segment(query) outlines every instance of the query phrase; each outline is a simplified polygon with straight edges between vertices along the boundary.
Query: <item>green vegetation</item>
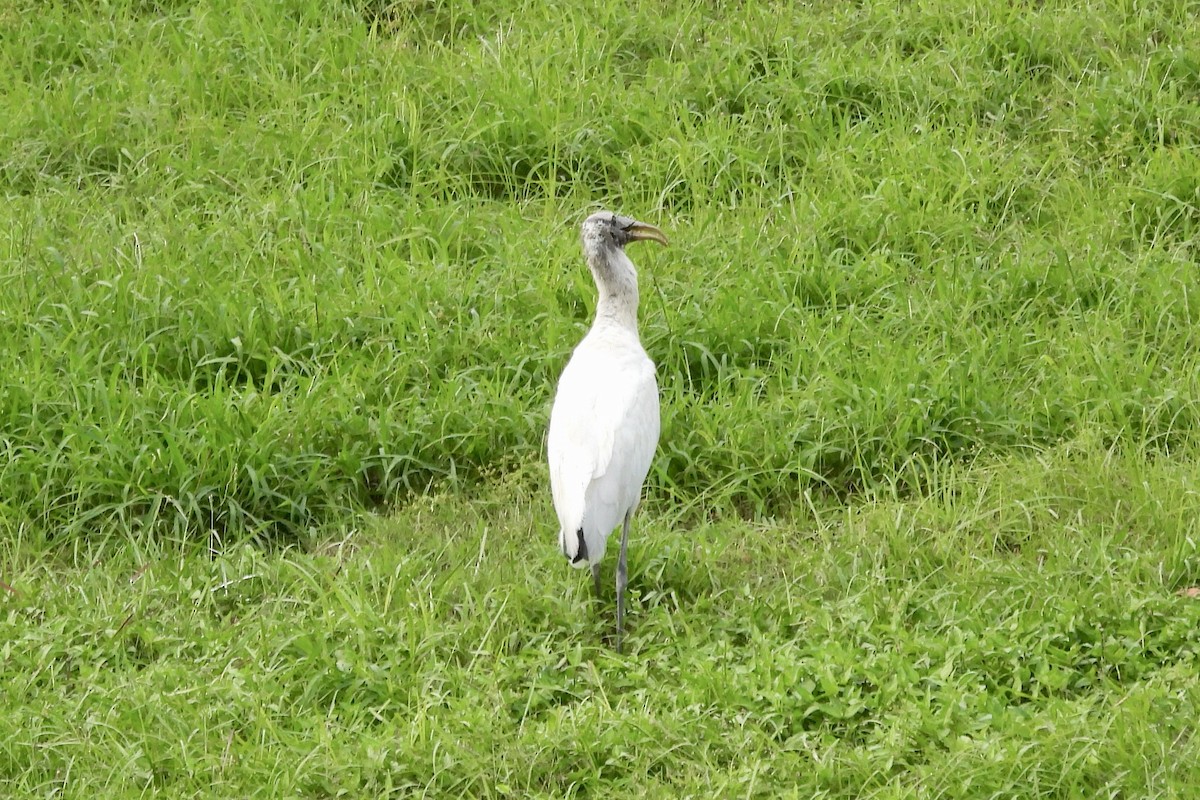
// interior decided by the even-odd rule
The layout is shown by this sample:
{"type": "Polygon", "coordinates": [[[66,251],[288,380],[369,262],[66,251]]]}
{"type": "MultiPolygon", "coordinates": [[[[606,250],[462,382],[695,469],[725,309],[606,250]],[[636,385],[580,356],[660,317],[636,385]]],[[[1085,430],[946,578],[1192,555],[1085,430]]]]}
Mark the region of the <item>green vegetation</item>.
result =
{"type": "Polygon", "coordinates": [[[1200,601],[1176,593],[1200,583],[1200,269],[1200,4],[1183,2],[628,4],[276,0],[9,1],[0,11],[0,364],[0,761],[0,782],[13,797],[240,796],[1192,797],[1200,783],[1200,601]],[[608,649],[614,613],[557,554],[541,449],[554,380],[589,320],[594,289],[578,254],[577,222],[601,205],[661,224],[674,246],[632,251],[642,273],[642,339],[659,365],[664,435],[632,546],[629,655],[608,649]]]}

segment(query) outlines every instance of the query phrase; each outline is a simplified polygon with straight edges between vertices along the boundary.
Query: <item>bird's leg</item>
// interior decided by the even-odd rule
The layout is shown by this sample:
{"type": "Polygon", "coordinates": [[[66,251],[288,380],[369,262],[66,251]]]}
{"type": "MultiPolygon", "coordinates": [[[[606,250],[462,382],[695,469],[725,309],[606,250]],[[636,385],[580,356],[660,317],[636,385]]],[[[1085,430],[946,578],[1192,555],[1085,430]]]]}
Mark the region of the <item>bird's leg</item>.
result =
{"type": "Polygon", "coordinates": [[[601,569],[599,561],[590,565],[593,579],[595,595],[599,599],[601,595],[601,569]]]}
{"type": "Polygon", "coordinates": [[[616,573],[617,603],[617,631],[616,648],[619,655],[622,651],[622,644],[624,629],[624,595],[627,584],[627,562],[626,558],[628,537],[632,514],[632,510],[626,513],[624,520],[618,561],[616,573]]]}

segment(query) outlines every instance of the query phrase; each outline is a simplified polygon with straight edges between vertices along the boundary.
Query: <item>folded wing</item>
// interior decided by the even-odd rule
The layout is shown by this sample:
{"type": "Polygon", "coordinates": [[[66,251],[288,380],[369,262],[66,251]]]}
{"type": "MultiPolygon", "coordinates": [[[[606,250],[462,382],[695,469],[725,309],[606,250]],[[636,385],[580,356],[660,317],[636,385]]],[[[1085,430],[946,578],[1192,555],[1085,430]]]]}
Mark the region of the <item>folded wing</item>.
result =
{"type": "Polygon", "coordinates": [[[560,380],[551,416],[548,449],[552,493],[560,524],[560,544],[565,555],[579,567],[598,561],[603,556],[608,535],[620,523],[625,514],[635,508],[658,441],[660,422],[654,365],[639,347],[593,347],[586,338],[572,357],[560,380]],[[579,539],[582,534],[587,558],[580,557],[579,539]]]}

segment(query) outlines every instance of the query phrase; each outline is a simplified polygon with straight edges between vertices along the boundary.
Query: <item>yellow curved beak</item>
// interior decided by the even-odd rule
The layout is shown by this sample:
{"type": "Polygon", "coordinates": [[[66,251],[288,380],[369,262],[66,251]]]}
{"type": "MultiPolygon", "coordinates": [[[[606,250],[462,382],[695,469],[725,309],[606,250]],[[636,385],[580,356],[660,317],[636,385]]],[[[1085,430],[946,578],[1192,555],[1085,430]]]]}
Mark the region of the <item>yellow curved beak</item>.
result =
{"type": "Polygon", "coordinates": [[[657,227],[647,223],[639,222],[635,222],[633,226],[627,229],[632,241],[654,240],[664,246],[668,246],[668,240],[664,233],[657,227]]]}

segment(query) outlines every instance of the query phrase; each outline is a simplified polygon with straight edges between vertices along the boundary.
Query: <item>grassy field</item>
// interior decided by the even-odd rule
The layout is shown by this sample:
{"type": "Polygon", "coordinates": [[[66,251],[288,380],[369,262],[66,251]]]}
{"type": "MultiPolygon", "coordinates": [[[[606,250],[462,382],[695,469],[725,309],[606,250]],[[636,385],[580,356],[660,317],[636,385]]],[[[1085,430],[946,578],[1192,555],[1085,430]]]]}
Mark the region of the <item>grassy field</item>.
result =
{"type": "Polygon", "coordinates": [[[416,0],[111,0],[103,2],[0,1],[0,508],[0,784],[11,797],[524,797],[1189,798],[1200,790],[1200,600],[1187,595],[1200,579],[1200,2],[563,3],[530,9],[506,0],[458,4],[416,0]],[[673,247],[630,251],[642,271],[642,338],[659,367],[664,433],[630,549],[632,603],[626,656],[611,651],[614,607],[559,555],[542,454],[553,383],[590,319],[594,289],[579,254],[577,223],[600,206],[660,224],[673,247]]]}

